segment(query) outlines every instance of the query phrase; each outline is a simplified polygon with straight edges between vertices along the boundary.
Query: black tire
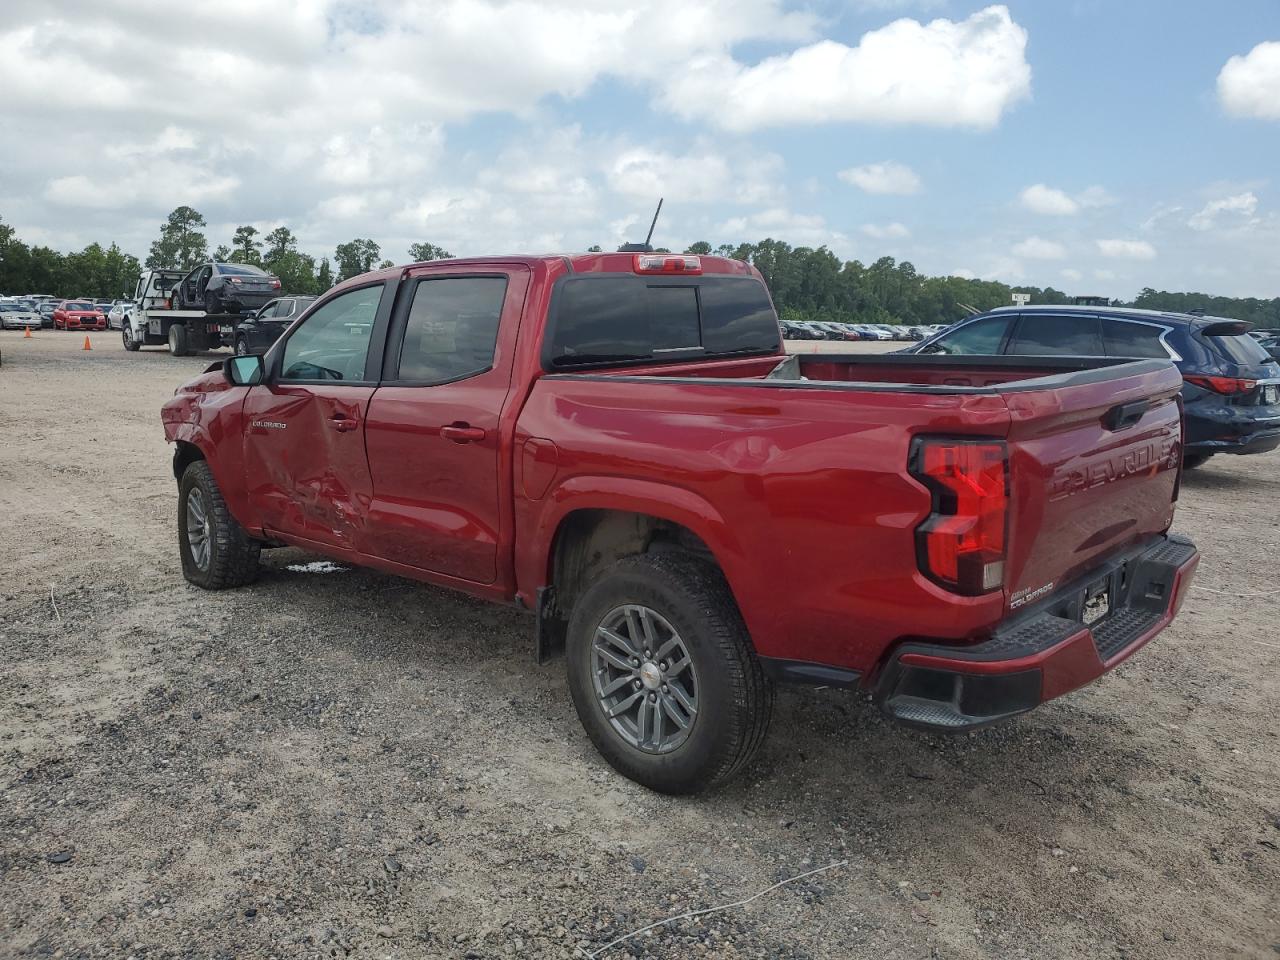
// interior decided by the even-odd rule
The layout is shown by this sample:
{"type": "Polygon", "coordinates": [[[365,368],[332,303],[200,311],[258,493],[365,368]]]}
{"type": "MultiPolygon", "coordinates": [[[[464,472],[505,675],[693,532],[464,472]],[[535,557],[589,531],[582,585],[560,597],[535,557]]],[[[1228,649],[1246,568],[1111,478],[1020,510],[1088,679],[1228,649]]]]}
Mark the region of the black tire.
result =
{"type": "Polygon", "coordinates": [[[124,349],[130,352],[137,352],[140,348],[141,344],[134,339],[131,334],[131,327],[127,322],[122,328],[122,337],[124,349]]]}
{"type": "Polygon", "coordinates": [[[225,305],[221,303],[216,294],[207,291],[204,296],[204,309],[207,314],[213,315],[222,314],[225,310],[225,305]]]}
{"type": "Polygon", "coordinates": [[[1183,469],[1190,470],[1200,467],[1214,455],[1213,453],[1184,453],[1183,462],[1183,469]]]}
{"type": "Polygon", "coordinates": [[[169,354],[176,357],[185,356],[191,352],[188,342],[188,335],[185,325],[178,323],[173,323],[170,327],[168,333],[169,354]]]}
{"type": "Polygon", "coordinates": [[[730,780],[756,754],[767,732],[773,705],[773,686],[762,670],[735,602],[721,572],[710,562],[685,553],[663,552],[625,558],[603,573],[578,600],[571,614],[566,641],[569,687],[581,722],[598,751],[621,774],[653,790],[668,794],[693,794],[730,780]],[[643,604],[667,620],[686,649],[697,676],[697,711],[684,741],[667,753],[646,752],[625,739],[608,719],[596,690],[594,641],[598,627],[622,605],[643,604]]]}
{"type": "Polygon", "coordinates": [[[246,338],[243,336],[237,336],[235,340],[234,351],[236,355],[243,356],[248,355],[249,352],[246,338]]]}
{"type": "Polygon", "coordinates": [[[187,466],[179,485],[178,510],[178,540],[183,573],[186,580],[204,589],[213,590],[243,586],[255,581],[258,577],[261,542],[249,536],[230,513],[206,462],[199,459],[187,466]],[[202,512],[207,519],[205,535],[209,550],[202,565],[193,549],[189,505],[194,494],[198,494],[202,512]]]}

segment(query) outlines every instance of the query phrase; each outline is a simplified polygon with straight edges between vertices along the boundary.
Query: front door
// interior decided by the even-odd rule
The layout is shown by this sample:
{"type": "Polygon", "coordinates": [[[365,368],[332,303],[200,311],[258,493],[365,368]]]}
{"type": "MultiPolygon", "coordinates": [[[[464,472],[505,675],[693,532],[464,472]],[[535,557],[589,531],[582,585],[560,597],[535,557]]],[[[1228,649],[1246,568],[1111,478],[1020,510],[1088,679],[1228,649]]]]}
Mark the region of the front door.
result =
{"type": "Polygon", "coordinates": [[[251,389],[245,401],[245,470],[251,504],[267,530],[349,550],[357,550],[373,488],[364,446],[366,414],[376,387],[376,376],[367,376],[373,332],[386,285],[380,283],[341,293],[315,310],[272,357],[266,383],[251,389]]]}
{"type": "Polygon", "coordinates": [[[501,520],[500,453],[500,418],[510,387],[515,340],[529,279],[527,267],[452,268],[445,264],[421,269],[406,282],[388,342],[387,374],[367,410],[365,438],[373,481],[373,502],[368,515],[368,552],[385,559],[470,582],[488,584],[496,581],[501,520]]]}

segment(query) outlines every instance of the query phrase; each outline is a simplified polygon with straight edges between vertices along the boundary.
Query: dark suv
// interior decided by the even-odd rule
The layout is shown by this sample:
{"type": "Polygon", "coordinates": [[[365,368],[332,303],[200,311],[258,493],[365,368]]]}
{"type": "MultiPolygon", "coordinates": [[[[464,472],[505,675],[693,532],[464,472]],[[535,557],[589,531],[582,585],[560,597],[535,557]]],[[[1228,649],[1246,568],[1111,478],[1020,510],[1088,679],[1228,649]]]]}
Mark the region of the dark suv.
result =
{"type": "Polygon", "coordinates": [[[1246,334],[1251,324],[1231,319],[1120,308],[1055,306],[1004,307],[969,318],[902,352],[967,355],[1098,356],[1171,359],[1182,373],[1186,430],[1185,467],[1197,467],[1215,453],[1260,453],[1280,447],[1280,366],[1256,340],[1246,334]]]}

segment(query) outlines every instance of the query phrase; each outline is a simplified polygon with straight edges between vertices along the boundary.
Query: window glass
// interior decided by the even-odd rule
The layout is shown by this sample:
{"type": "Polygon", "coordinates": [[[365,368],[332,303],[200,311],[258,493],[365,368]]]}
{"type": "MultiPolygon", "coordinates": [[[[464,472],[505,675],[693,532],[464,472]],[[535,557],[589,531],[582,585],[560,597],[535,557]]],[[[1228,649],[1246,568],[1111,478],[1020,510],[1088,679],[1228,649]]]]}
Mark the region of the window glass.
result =
{"type": "Polygon", "coordinates": [[[303,324],[294,331],[285,344],[281,377],[285,380],[335,380],[360,381],[364,379],[365,367],[373,325],[385,285],[379,285],[357,289],[336,296],[310,315],[303,324]]]}
{"type": "MultiPolygon", "coordinates": [[[[224,275],[257,276],[266,276],[265,272],[260,269],[250,265],[220,263],[217,270],[224,275]]],[[[212,273],[212,267],[206,268],[206,273],[212,273]]]]}
{"type": "Polygon", "coordinates": [[[696,286],[663,286],[648,288],[650,316],[650,330],[655,351],[698,348],[702,340],[699,324],[699,314],[696,286]]]}
{"type": "Polygon", "coordinates": [[[414,292],[400,357],[397,380],[436,382],[461,379],[488,370],[493,364],[500,317],[508,281],[499,277],[464,277],[420,280],[414,292]]]}
{"type": "Polygon", "coordinates": [[[1165,332],[1165,328],[1143,323],[1130,322],[1103,318],[1102,329],[1107,355],[1115,357],[1138,358],[1156,358],[1169,359],[1169,354],[1160,340],[1161,335],[1165,332]]]}
{"type": "Polygon", "coordinates": [[[1027,356],[1103,356],[1104,352],[1099,331],[1099,322],[1096,317],[1076,315],[1023,314],[1021,318],[1009,353],[1027,356]]]}
{"type": "Polygon", "coordinates": [[[563,281],[557,296],[550,356],[552,365],[562,367],[594,363],[621,362],[651,359],[668,351],[702,350],[705,356],[744,352],[772,352],[781,343],[778,321],[763,285],[755,278],[711,276],[665,284],[642,276],[599,277],[584,277],[563,281]]]}
{"type": "Polygon", "coordinates": [[[1244,334],[1227,336],[1205,336],[1204,340],[1212,345],[1219,355],[1234,363],[1246,365],[1269,362],[1271,358],[1266,351],[1254,338],[1244,334]]]}
{"type": "Polygon", "coordinates": [[[998,355],[1012,317],[1011,315],[1000,315],[988,317],[966,324],[938,340],[923,347],[921,352],[963,356],[976,355],[998,355]]]}
{"type": "Polygon", "coordinates": [[[279,300],[270,315],[277,318],[287,318],[292,312],[292,301],[288,300],[279,300]]]}

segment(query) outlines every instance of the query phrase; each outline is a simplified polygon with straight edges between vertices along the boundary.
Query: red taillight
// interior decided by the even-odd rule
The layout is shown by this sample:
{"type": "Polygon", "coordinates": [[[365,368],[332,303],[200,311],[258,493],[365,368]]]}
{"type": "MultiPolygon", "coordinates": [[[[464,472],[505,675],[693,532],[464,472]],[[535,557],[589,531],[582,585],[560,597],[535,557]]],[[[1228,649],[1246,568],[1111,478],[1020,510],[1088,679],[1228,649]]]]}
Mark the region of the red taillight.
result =
{"type": "Polygon", "coordinates": [[[277,279],[273,279],[271,282],[272,289],[281,289],[281,281],[277,279]]]}
{"type": "Polygon", "coordinates": [[[699,256],[658,254],[636,254],[633,260],[634,272],[642,274],[665,274],[698,275],[702,272],[699,256]]]}
{"type": "Polygon", "coordinates": [[[1184,380],[1202,388],[1224,395],[1232,395],[1250,392],[1258,385],[1256,380],[1214,376],[1186,375],[1184,380]]]}
{"type": "Polygon", "coordinates": [[[1003,585],[1008,503],[1007,447],[1001,442],[949,440],[920,438],[915,442],[911,459],[911,473],[929,489],[933,497],[933,512],[916,530],[918,559],[922,573],[949,589],[967,595],[977,595],[998,589],[1003,585]]]}

